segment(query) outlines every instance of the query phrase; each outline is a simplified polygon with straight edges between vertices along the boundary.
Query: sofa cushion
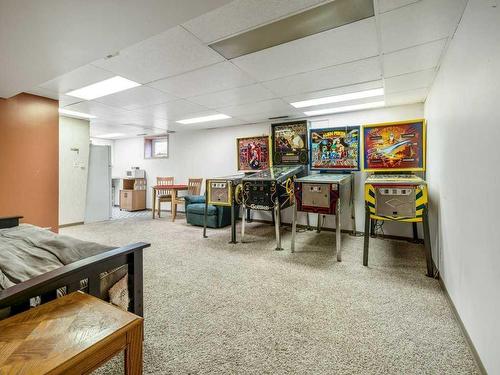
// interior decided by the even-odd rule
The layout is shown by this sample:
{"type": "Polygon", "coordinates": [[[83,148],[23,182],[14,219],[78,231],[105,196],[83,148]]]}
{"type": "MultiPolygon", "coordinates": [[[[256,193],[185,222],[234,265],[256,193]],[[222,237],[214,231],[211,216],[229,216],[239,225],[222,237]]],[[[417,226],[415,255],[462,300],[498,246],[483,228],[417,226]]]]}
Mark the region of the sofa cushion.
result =
{"type": "MultiPolygon", "coordinates": [[[[196,203],[192,204],[187,205],[187,212],[190,213],[200,215],[204,215],[205,209],[205,204],[203,203],[196,203]]],[[[207,213],[209,216],[212,215],[216,215],[217,213],[217,209],[214,205],[209,205],[208,208],[207,213]]]]}
{"type": "Polygon", "coordinates": [[[203,195],[186,195],[188,196],[184,196],[185,202],[186,200],[186,204],[203,203],[205,203],[205,196],[203,195]]]}

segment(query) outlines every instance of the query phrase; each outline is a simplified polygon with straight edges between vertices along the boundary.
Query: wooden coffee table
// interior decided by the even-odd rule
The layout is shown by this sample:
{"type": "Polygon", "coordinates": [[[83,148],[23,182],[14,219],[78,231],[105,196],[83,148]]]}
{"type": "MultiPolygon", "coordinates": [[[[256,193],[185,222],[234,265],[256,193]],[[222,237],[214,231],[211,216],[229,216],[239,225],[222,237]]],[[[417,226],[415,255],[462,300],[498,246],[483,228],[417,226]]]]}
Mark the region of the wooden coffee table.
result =
{"type": "Polygon", "coordinates": [[[125,373],[132,375],[142,374],[143,356],[143,319],[92,296],[80,292],[76,292],[0,321],[0,374],[18,375],[31,374],[87,374],[99,367],[120,352],[125,349],[125,373]]]}

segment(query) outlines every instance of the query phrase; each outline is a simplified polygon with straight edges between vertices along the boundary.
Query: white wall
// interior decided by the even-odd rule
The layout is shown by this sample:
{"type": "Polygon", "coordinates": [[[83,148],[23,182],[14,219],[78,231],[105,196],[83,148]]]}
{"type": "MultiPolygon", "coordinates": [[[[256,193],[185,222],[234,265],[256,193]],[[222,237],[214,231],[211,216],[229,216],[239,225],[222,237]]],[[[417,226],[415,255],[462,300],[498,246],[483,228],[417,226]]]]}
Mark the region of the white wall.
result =
{"type": "Polygon", "coordinates": [[[425,106],[425,113],[428,123],[428,179],[430,190],[430,202],[434,257],[438,260],[441,276],[485,367],[490,374],[500,374],[499,344],[500,340],[500,249],[498,233],[500,220],[500,179],[499,175],[500,157],[498,142],[500,138],[500,1],[495,9],[491,6],[498,1],[484,0],[470,0],[456,34],[450,45],[425,106]]]}
{"type": "MultiPolygon", "coordinates": [[[[228,175],[236,173],[236,137],[270,134],[270,123],[255,124],[215,129],[175,133],[170,135],[170,157],[166,159],[145,160],[143,156],[143,138],[134,138],[115,141],[114,156],[113,176],[123,176],[126,170],[133,166],[138,166],[146,170],[149,187],[154,184],[157,176],[175,176],[177,183],[186,182],[189,177],[200,177],[207,178],[228,175]]],[[[347,113],[315,118],[312,127],[352,125],[413,119],[423,117],[423,104],[418,104],[347,113]]],[[[356,200],[357,230],[363,231],[364,215],[363,188],[362,184],[365,178],[365,173],[356,173],[356,200]]],[[[411,225],[399,223],[386,223],[384,233],[412,237],[411,225]]],[[[285,222],[290,222],[291,216],[290,210],[285,210],[283,218],[285,222]]],[[[255,217],[270,219],[270,214],[254,212],[255,217]]],[[[346,215],[343,219],[343,228],[350,228],[350,222],[346,215]]],[[[334,218],[327,218],[326,226],[334,227],[334,218]]],[[[151,198],[148,189],[147,206],[151,208],[151,198]]],[[[305,225],[305,216],[299,214],[299,218],[305,225]]]]}
{"type": "Polygon", "coordinates": [[[88,167],[89,150],[90,130],[89,121],[60,116],[59,121],[59,225],[78,223],[84,221],[88,167]],[[78,149],[79,151],[73,151],[70,149],[78,149]]]}

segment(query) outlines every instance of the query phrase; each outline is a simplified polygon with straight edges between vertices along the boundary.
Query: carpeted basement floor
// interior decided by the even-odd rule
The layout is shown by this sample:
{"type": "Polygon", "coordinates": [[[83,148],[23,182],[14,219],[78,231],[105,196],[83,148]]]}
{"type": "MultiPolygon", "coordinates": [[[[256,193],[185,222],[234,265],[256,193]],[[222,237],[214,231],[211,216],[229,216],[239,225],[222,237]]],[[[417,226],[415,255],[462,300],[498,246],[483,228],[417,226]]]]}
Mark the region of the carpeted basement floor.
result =
{"type": "MultiPolygon", "coordinates": [[[[333,254],[334,232],[302,232],[298,234],[297,253],[289,253],[290,232],[286,229],[284,239],[285,251],[275,252],[273,226],[257,223],[249,224],[247,244],[229,244],[229,228],[209,231],[209,239],[202,239],[202,228],[187,225],[181,215],[174,224],[167,218],[152,221],[148,216],[66,228],[60,232],[79,238],[118,246],[140,241],[152,242],[151,248],[145,250],[144,268],[145,314],[144,374],[472,374],[479,373],[469,349],[437,280],[426,277],[423,247],[409,243],[377,239],[371,241],[370,268],[361,266],[363,238],[343,235],[343,263],[337,263],[333,254]]],[[[102,374],[123,374],[122,360],[116,358],[96,373],[102,374]]]]}

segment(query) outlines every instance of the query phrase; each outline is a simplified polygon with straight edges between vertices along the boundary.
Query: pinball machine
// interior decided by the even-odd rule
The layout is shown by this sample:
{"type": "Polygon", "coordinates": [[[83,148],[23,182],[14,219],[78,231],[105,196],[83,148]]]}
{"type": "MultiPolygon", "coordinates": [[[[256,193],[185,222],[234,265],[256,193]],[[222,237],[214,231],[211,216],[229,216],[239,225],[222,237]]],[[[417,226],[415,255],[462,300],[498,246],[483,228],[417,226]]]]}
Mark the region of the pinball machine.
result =
{"type": "MultiPolygon", "coordinates": [[[[274,166],[270,168],[243,178],[242,182],[243,186],[242,192],[243,196],[243,206],[245,210],[252,209],[252,210],[269,211],[273,212],[274,217],[277,243],[276,250],[282,250],[280,224],[281,210],[291,206],[294,202],[293,193],[293,182],[295,178],[306,174],[307,170],[306,165],[296,165],[292,166],[274,166]]],[[[245,215],[243,215],[242,228],[242,242],[244,241],[245,229],[245,215]]]]}
{"type": "Polygon", "coordinates": [[[430,242],[428,215],[428,191],[426,181],[415,173],[425,172],[425,148],[426,126],[424,119],[369,125],[364,126],[363,131],[364,150],[363,155],[363,170],[372,173],[365,181],[365,226],[363,262],[364,266],[368,266],[369,244],[370,232],[373,234],[376,222],[393,221],[411,223],[413,227],[414,239],[418,241],[417,223],[422,223],[423,229],[427,272],[427,276],[434,277],[434,270],[430,242]]]}
{"type": "Polygon", "coordinates": [[[322,218],[326,215],[335,215],[337,261],[341,261],[341,214],[350,210],[353,232],[356,230],[354,203],[354,178],[352,172],[359,171],[359,159],[360,129],[358,125],[338,128],[311,129],[309,134],[310,170],[319,172],[297,179],[294,188],[295,201],[292,225],[292,232],[291,251],[295,252],[295,245],[297,221],[297,212],[314,213],[318,214],[318,220],[317,231],[320,232],[322,224],[322,218]]]}
{"type": "Polygon", "coordinates": [[[270,164],[270,139],[268,135],[239,138],[236,139],[237,161],[237,169],[240,173],[235,175],[206,179],[205,219],[203,237],[207,238],[207,231],[206,220],[209,205],[231,207],[231,239],[230,243],[237,243],[236,234],[236,223],[239,217],[239,208],[242,203],[241,198],[241,182],[243,178],[261,170],[269,168],[270,164]]]}
{"type": "MultiPolygon", "coordinates": [[[[273,213],[277,244],[275,250],[282,250],[281,241],[281,210],[294,205],[293,186],[294,179],[307,174],[308,153],[307,144],[307,132],[308,124],[306,120],[292,122],[271,124],[273,149],[272,154],[273,166],[264,170],[243,178],[242,200],[245,212],[249,210],[269,211],[273,213]]],[[[244,240],[245,230],[245,213],[242,223],[242,241],[244,240]]]]}
{"type": "Polygon", "coordinates": [[[239,195],[238,188],[245,174],[238,174],[229,176],[207,179],[206,182],[206,192],[205,207],[204,222],[203,237],[207,239],[207,218],[209,205],[216,206],[229,206],[231,209],[231,239],[230,243],[237,243],[236,234],[236,224],[239,214],[239,206],[241,203],[238,198],[239,195]]]}

